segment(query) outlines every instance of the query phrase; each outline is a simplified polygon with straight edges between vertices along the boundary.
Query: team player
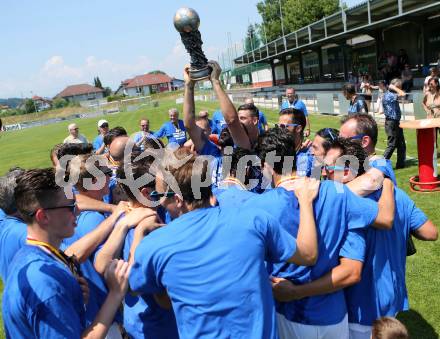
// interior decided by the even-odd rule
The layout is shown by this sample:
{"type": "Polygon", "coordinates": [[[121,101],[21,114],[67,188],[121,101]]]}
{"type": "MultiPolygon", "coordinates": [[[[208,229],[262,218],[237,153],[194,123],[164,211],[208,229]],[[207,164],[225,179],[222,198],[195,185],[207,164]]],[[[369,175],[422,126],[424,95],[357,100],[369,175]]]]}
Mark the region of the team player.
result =
{"type": "Polygon", "coordinates": [[[3,297],[3,316],[7,338],[30,338],[35,337],[44,338],[63,337],[68,338],[91,337],[105,337],[127,288],[128,264],[121,261],[113,261],[105,274],[110,293],[92,325],[85,327],[85,302],[79,282],[78,271],[71,258],[58,249],[63,239],[73,235],[75,224],[75,201],[66,197],[62,189],[56,185],[54,171],[50,169],[27,170],[16,179],[15,197],[17,208],[28,226],[27,245],[18,251],[10,267],[10,273],[7,280],[3,297]]]}
{"type": "MultiPolygon", "coordinates": [[[[354,195],[350,190],[342,185],[338,186],[329,181],[323,181],[320,187],[318,196],[314,204],[314,213],[317,222],[318,242],[318,260],[314,266],[308,267],[275,264],[270,273],[275,277],[289,279],[298,284],[304,284],[324,275],[339,263],[339,257],[342,250],[348,247],[347,232],[353,229],[364,228],[371,224],[381,227],[391,227],[393,217],[392,198],[392,192],[386,192],[378,205],[374,202],[354,195]]],[[[281,303],[277,303],[278,321],[278,327],[281,338],[299,338],[314,337],[318,334],[324,338],[348,338],[348,327],[346,306],[343,291],[304,299],[303,301],[281,303]]],[[[297,179],[295,171],[295,165],[291,155],[295,153],[296,146],[295,139],[284,129],[276,128],[268,131],[262,138],[260,144],[260,157],[264,164],[264,171],[272,175],[272,179],[275,187],[284,186],[294,186],[297,179]],[[274,155],[279,158],[270,159],[274,155]]],[[[292,235],[297,235],[295,225],[282,223],[283,227],[292,235]]],[[[275,290],[278,280],[274,279],[275,290]]],[[[347,256],[351,255],[352,251],[347,251],[347,256]]]]}
{"type": "Polygon", "coordinates": [[[308,208],[309,214],[300,228],[305,233],[298,242],[279,227],[278,222],[262,211],[256,211],[250,208],[238,210],[229,208],[211,207],[212,197],[206,161],[198,162],[193,155],[184,165],[177,168],[170,166],[165,170],[176,179],[180,189],[180,193],[170,190],[161,176],[166,177],[164,170],[156,178],[156,189],[162,200],[162,205],[176,218],[170,224],[155,231],[143,239],[135,253],[135,258],[129,280],[132,290],[142,294],[161,293],[166,289],[173,305],[181,338],[194,338],[202,336],[206,338],[230,337],[263,338],[277,338],[272,296],[263,260],[295,262],[302,265],[313,264],[315,257],[315,226],[310,207],[317,191],[305,185],[300,198],[301,206],[308,208]],[[203,185],[193,191],[192,178],[198,178],[203,185]]]}
{"type": "Polygon", "coordinates": [[[183,146],[187,140],[185,127],[183,121],[179,119],[179,113],[176,108],[169,109],[169,121],[163,124],[161,128],[156,132],[152,135],[156,138],[160,138],[167,137],[168,143],[176,143],[180,146],[183,146]]]}
{"type": "Polygon", "coordinates": [[[286,96],[287,100],[283,102],[280,108],[280,110],[289,109],[287,108],[295,109],[301,111],[304,115],[306,119],[306,128],[304,128],[304,134],[307,138],[310,134],[310,121],[308,117],[308,112],[306,106],[302,100],[298,99],[298,97],[295,92],[295,88],[287,88],[286,91],[286,96]]]}

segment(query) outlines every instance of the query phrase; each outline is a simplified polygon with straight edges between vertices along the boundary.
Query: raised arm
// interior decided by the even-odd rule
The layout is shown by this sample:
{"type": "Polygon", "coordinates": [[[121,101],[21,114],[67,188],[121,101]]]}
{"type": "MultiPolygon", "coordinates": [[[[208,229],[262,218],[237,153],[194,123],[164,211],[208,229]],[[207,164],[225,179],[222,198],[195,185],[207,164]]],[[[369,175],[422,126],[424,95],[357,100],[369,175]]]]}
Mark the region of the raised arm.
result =
{"type": "Polygon", "coordinates": [[[372,193],[381,188],[384,180],[384,176],[383,172],[375,168],[370,168],[367,172],[361,175],[345,185],[354,193],[360,196],[366,196],[372,193]]]}
{"type": "Polygon", "coordinates": [[[221,85],[219,78],[221,73],[221,69],[218,63],[210,60],[210,66],[212,67],[211,80],[214,92],[215,92],[219,101],[221,110],[235,144],[240,147],[246,149],[251,150],[251,144],[248,136],[246,132],[241,124],[236,110],[234,106],[228,96],[224,91],[221,85]]]}
{"type": "Polygon", "coordinates": [[[297,196],[300,208],[300,220],[297,238],[297,249],[295,253],[288,261],[299,265],[303,265],[307,266],[315,264],[318,256],[317,234],[313,208],[313,202],[317,195],[319,188],[319,182],[318,180],[303,177],[305,178],[298,179],[296,187],[294,191],[296,196],[297,196]]]}
{"type": "Polygon", "coordinates": [[[184,124],[187,131],[193,143],[195,150],[198,152],[203,149],[206,141],[203,131],[200,127],[196,125],[195,113],[194,92],[194,87],[195,83],[190,77],[188,72],[189,70],[189,66],[186,66],[184,70],[184,79],[185,83],[184,96],[183,110],[184,116],[184,124]]]}
{"type": "Polygon", "coordinates": [[[106,203],[100,200],[94,199],[82,194],[79,193],[75,195],[75,197],[76,203],[79,210],[84,211],[90,210],[91,211],[95,211],[107,213],[111,213],[115,210],[116,206],[116,205],[106,203]]]}
{"type": "Polygon", "coordinates": [[[390,84],[388,88],[391,90],[396,92],[399,97],[402,97],[406,95],[406,93],[404,91],[392,84],[390,84]]]}

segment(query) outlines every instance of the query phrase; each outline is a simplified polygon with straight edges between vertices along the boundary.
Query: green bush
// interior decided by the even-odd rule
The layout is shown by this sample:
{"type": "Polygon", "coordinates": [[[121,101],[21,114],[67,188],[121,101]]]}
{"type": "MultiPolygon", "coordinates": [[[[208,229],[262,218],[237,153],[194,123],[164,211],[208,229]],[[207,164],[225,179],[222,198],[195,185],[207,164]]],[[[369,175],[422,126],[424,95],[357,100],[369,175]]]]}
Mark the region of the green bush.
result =
{"type": "Polygon", "coordinates": [[[107,102],[110,102],[122,100],[125,98],[125,95],[121,94],[123,95],[113,95],[107,96],[107,102]]]}
{"type": "Polygon", "coordinates": [[[53,101],[53,107],[57,109],[58,108],[62,108],[67,106],[68,105],[68,101],[62,98],[55,98],[53,101]]]}

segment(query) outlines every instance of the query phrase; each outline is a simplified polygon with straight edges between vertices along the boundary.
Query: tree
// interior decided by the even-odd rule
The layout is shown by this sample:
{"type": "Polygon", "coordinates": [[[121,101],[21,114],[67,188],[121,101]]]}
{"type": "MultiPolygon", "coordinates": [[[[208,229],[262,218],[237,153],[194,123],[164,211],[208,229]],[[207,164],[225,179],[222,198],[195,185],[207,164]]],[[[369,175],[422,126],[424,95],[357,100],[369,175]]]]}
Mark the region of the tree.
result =
{"type": "Polygon", "coordinates": [[[166,73],[162,71],[158,70],[155,70],[148,73],[149,74],[161,74],[166,75],[166,73]]]}
{"type": "Polygon", "coordinates": [[[245,40],[245,51],[248,52],[252,51],[254,49],[258,48],[261,44],[261,40],[258,32],[257,31],[257,25],[253,25],[251,23],[248,27],[247,34],[245,40]]]}
{"type": "Polygon", "coordinates": [[[58,97],[53,100],[53,104],[52,102],[54,108],[62,108],[67,106],[68,105],[68,101],[63,98],[58,97]]]}
{"type": "MultiPolygon", "coordinates": [[[[265,30],[268,42],[269,42],[282,36],[280,9],[280,1],[281,1],[281,5],[284,29],[285,34],[292,32],[310,24],[336,12],[339,10],[339,0],[263,0],[257,3],[257,9],[263,19],[264,30],[265,30]]],[[[263,27],[259,28],[262,32],[263,27]]]]}
{"type": "Polygon", "coordinates": [[[98,88],[103,89],[102,83],[101,82],[98,76],[94,78],[94,86],[98,88]]]}
{"type": "Polygon", "coordinates": [[[35,102],[31,99],[26,99],[25,102],[25,109],[26,113],[31,113],[36,112],[36,106],[35,102]]]}
{"type": "Polygon", "coordinates": [[[112,93],[112,91],[110,87],[105,87],[104,89],[103,96],[106,97],[110,96],[112,93]]]}

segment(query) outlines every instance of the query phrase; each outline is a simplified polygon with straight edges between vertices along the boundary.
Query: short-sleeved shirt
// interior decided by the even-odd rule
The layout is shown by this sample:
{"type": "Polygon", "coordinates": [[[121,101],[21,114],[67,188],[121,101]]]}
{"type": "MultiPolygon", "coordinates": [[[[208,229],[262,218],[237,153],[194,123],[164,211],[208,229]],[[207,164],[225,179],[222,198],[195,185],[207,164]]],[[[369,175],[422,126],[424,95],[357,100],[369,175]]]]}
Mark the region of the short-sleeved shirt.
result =
{"type": "Polygon", "coordinates": [[[258,125],[259,133],[262,134],[265,132],[265,125],[269,124],[268,123],[264,113],[261,111],[259,111],[259,118],[258,125]]]}
{"type": "Polygon", "coordinates": [[[293,108],[302,111],[305,117],[309,116],[308,115],[308,112],[306,106],[302,100],[297,99],[292,103],[291,103],[287,100],[283,101],[283,102],[280,109],[282,110],[284,109],[293,108]]]}
{"type": "Polygon", "coordinates": [[[27,226],[21,219],[14,217],[10,216],[6,216],[4,220],[0,222],[0,275],[3,282],[6,282],[7,278],[9,265],[11,264],[12,260],[20,248],[24,246],[26,242],[27,232],[27,226]]]}
{"type": "Polygon", "coordinates": [[[218,183],[223,179],[222,168],[222,160],[223,160],[221,152],[217,145],[215,145],[211,140],[206,140],[204,145],[202,149],[198,153],[199,155],[204,156],[212,156],[213,158],[210,164],[210,170],[212,183],[214,188],[217,187],[218,183]]]}
{"type": "Polygon", "coordinates": [[[88,142],[87,138],[84,136],[80,134],[76,138],[71,135],[70,135],[64,139],[63,143],[74,143],[87,144],[88,142]]]}
{"type": "Polygon", "coordinates": [[[212,119],[212,133],[215,134],[220,134],[223,129],[227,127],[227,125],[223,115],[221,111],[219,110],[218,110],[214,112],[212,119]]]}
{"type": "MultiPolygon", "coordinates": [[[[314,215],[317,223],[318,241],[318,258],[315,266],[305,267],[292,264],[286,265],[274,264],[271,275],[291,280],[295,284],[302,285],[313,281],[321,277],[338,265],[341,253],[341,249],[345,248],[344,256],[350,259],[361,260],[361,254],[345,243],[348,231],[363,229],[372,224],[377,216],[378,210],[377,203],[357,196],[344,185],[331,181],[322,181],[320,186],[318,195],[314,202],[314,215]]],[[[310,297],[287,303],[277,303],[277,311],[285,316],[288,320],[308,325],[318,325],[323,326],[336,324],[342,321],[347,312],[343,290],[332,293],[310,297]]],[[[296,238],[299,221],[291,225],[287,223],[281,223],[285,230],[296,238]]]]}
{"type": "Polygon", "coordinates": [[[65,264],[59,261],[39,247],[26,245],[19,250],[10,266],[10,273],[7,280],[2,301],[3,311],[3,318],[7,338],[80,338],[85,328],[85,314],[83,297],[79,284],[65,264]]]}
{"type": "Polygon", "coordinates": [[[104,143],[103,139],[103,135],[99,134],[94,140],[92,144],[93,146],[93,150],[96,152],[103,144],[104,143]]]}
{"type": "Polygon", "coordinates": [[[216,207],[210,207],[189,212],[183,215],[145,237],[136,250],[134,263],[130,273],[129,282],[132,289],[143,294],[156,293],[166,289],[172,302],[181,338],[277,338],[277,334],[272,293],[264,261],[281,262],[288,260],[296,252],[296,240],[280,228],[277,221],[264,212],[249,208],[235,209],[216,207]]]}
{"type": "Polygon", "coordinates": [[[303,148],[298,151],[296,155],[296,174],[299,176],[305,176],[310,177],[311,175],[314,161],[314,157],[312,153],[311,152],[311,148],[309,147],[307,148],[303,148]]]}
{"type": "Polygon", "coordinates": [[[393,170],[391,160],[383,158],[378,158],[380,159],[374,159],[369,162],[370,166],[381,171],[384,175],[384,177],[388,178],[393,182],[396,187],[397,183],[394,171],[393,170]]]}
{"type": "MultiPolygon", "coordinates": [[[[154,138],[154,132],[152,131],[146,133],[145,135],[143,131],[138,131],[140,132],[135,133],[133,137],[132,136],[133,140],[136,144],[140,142],[144,137],[146,135],[148,139],[154,138]]],[[[144,150],[144,145],[142,144],[139,146],[142,151],[144,150]]]]}
{"type": "MultiPolygon", "coordinates": [[[[405,192],[395,187],[395,196],[396,210],[392,230],[381,230],[370,228],[366,230],[366,254],[360,283],[350,287],[345,290],[348,312],[348,322],[368,326],[372,326],[373,321],[384,316],[395,316],[398,312],[409,309],[405,278],[406,266],[406,244],[410,233],[421,227],[428,219],[424,213],[416,207],[414,203],[405,192]]],[[[369,196],[371,199],[378,200],[382,192],[378,191],[369,196]]]]}
{"type": "MultiPolygon", "coordinates": [[[[91,256],[80,265],[82,274],[89,284],[89,301],[86,308],[86,322],[89,326],[94,320],[101,307],[104,303],[108,293],[108,291],[103,278],[95,269],[93,264],[96,250],[92,252],[91,256]]],[[[105,220],[104,214],[94,211],[82,211],[77,218],[77,226],[74,234],[72,237],[64,239],[60,248],[64,250],[75,242],[94,230],[99,224],[105,220]]]]}
{"type": "MultiPolygon", "coordinates": [[[[124,310],[124,327],[128,334],[133,338],[152,338],[156,339],[165,338],[170,339],[179,338],[176,322],[173,310],[166,310],[160,307],[156,302],[152,294],[134,295],[128,292],[125,297],[124,310]]],[[[131,228],[128,232],[125,239],[123,249],[123,259],[128,262],[131,247],[134,237],[134,228],[131,228]]]]}
{"type": "Polygon", "coordinates": [[[187,141],[186,132],[186,131],[183,120],[178,120],[178,129],[171,121],[165,122],[162,126],[158,131],[153,134],[155,138],[160,138],[167,137],[169,143],[176,143],[182,146],[187,141]]]}
{"type": "Polygon", "coordinates": [[[387,91],[384,95],[382,102],[385,117],[392,120],[400,121],[401,117],[401,112],[399,104],[398,97],[397,93],[391,92],[392,91],[387,91]]]}
{"type": "Polygon", "coordinates": [[[353,102],[351,101],[349,102],[348,115],[351,115],[359,113],[368,113],[368,108],[365,101],[362,99],[358,97],[357,96],[353,102]]]}

